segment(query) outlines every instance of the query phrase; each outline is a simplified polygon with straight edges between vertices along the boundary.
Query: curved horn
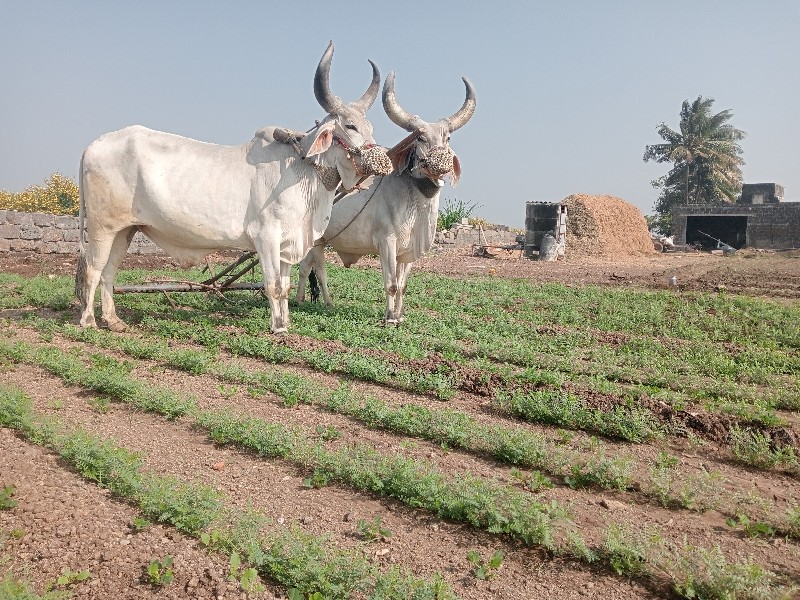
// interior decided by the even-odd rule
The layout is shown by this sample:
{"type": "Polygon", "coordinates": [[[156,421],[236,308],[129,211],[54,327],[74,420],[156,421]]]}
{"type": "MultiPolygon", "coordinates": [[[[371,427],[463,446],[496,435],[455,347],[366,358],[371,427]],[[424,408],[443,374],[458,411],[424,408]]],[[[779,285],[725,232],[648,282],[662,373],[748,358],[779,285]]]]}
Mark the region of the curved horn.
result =
{"type": "Polygon", "coordinates": [[[325,111],[331,114],[335,114],[342,105],[341,100],[331,92],[329,85],[329,75],[334,47],[331,41],[323,55],[316,70],[314,81],[314,93],[318,102],[325,111]]]}
{"type": "Polygon", "coordinates": [[[461,77],[466,87],[466,97],[461,109],[446,119],[450,125],[450,131],[453,132],[466,124],[470,119],[474,113],[476,106],[476,96],[474,88],[471,83],[466,77],[461,77]]]}
{"type": "Polygon", "coordinates": [[[377,66],[373,61],[369,60],[373,70],[373,75],[371,83],[365,93],[355,102],[351,103],[351,107],[366,113],[372,105],[377,97],[380,85],[380,73],[377,66]]]}
{"type": "Polygon", "coordinates": [[[411,122],[418,118],[408,113],[397,103],[394,92],[394,83],[395,75],[392,70],[387,77],[384,84],[382,99],[385,112],[392,122],[410,132],[416,131],[411,122]]]}

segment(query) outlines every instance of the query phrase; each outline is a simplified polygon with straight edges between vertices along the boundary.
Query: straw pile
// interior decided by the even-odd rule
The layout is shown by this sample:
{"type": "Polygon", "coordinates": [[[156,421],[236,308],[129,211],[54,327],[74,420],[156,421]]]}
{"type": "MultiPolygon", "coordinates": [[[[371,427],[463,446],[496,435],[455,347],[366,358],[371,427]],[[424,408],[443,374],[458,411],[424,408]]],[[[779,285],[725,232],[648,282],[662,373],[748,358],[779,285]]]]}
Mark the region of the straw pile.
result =
{"type": "Polygon", "coordinates": [[[566,251],[568,257],[581,256],[631,256],[654,253],[654,248],[649,233],[646,221],[638,208],[616,197],[604,195],[598,196],[579,194],[574,194],[567,197],[563,202],[567,207],[567,234],[566,251]]]}

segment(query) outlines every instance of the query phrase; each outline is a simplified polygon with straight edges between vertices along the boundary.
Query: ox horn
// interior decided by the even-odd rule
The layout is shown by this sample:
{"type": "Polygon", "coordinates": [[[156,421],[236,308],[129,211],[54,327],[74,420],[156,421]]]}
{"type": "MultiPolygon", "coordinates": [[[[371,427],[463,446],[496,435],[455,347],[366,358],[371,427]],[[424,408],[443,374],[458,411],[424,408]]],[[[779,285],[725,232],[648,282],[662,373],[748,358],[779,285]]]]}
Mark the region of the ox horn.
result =
{"type": "Polygon", "coordinates": [[[395,75],[392,70],[387,77],[384,84],[382,99],[385,112],[392,122],[404,129],[410,132],[414,132],[416,128],[411,123],[420,118],[407,112],[399,105],[395,97],[394,90],[394,83],[395,75]]]}
{"type": "Polygon", "coordinates": [[[466,95],[465,100],[461,108],[451,116],[446,119],[450,126],[450,131],[452,132],[464,126],[470,119],[474,113],[476,106],[476,96],[474,88],[471,83],[466,77],[461,77],[466,87],[466,95]]]}
{"type": "Polygon", "coordinates": [[[351,104],[352,107],[364,113],[366,113],[372,105],[377,97],[380,85],[380,73],[377,66],[373,61],[369,60],[373,71],[373,75],[371,83],[365,93],[356,101],[351,104]]]}
{"type": "Polygon", "coordinates": [[[334,48],[332,40],[323,55],[316,70],[314,81],[314,93],[318,102],[324,110],[330,114],[335,114],[342,108],[342,101],[331,92],[329,84],[329,74],[334,48]]]}

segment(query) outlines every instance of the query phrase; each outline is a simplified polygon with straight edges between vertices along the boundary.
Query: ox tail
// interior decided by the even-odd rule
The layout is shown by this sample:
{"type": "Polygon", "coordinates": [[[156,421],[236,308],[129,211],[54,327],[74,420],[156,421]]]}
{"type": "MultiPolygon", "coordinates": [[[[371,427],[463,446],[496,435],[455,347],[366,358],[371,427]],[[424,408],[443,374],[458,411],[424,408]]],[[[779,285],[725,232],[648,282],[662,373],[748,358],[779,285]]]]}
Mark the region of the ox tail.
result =
{"type": "Polygon", "coordinates": [[[75,281],[75,294],[82,307],[87,306],[86,289],[85,283],[88,265],[86,255],[86,251],[84,235],[85,211],[85,197],[83,171],[83,155],[80,162],[80,168],[78,176],[79,192],[78,234],[79,244],[79,253],[75,281]]]}
{"type": "Polygon", "coordinates": [[[310,296],[312,302],[317,302],[319,298],[320,293],[320,289],[317,277],[314,268],[312,268],[309,274],[309,278],[310,296]]]}

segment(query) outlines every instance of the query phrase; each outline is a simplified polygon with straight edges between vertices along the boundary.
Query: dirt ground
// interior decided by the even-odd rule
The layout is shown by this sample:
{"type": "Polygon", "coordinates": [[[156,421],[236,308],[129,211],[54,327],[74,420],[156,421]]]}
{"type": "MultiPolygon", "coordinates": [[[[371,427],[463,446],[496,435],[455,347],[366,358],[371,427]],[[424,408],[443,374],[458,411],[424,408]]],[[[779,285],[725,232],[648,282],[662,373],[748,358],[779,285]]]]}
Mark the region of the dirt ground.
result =
{"type": "MultiPolygon", "coordinates": [[[[145,455],[147,469],[211,485],[225,492],[228,502],[241,508],[252,506],[279,523],[293,523],[317,535],[329,534],[341,547],[356,547],[355,522],[379,517],[393,535],[365,546],[364,553],[382,565],[405,565],[420,577],[439,571],[461,597],[478,600],[600,598],[611,600],[669,597],[664,581],[632,581],[575,561],[550,558],[541,551],[371,495],[336,486],[315,489],[302,486],[307,473],[283,461],[266,461],[235,449],[216,446],[181,419],[171,422],[115,404],[103,414],[91,406],[86,391],[65,385],[39,368],[24,365],[0,371],[1,381],[23,389],[37,408],[145,455]],[[470,549],[486,557],[500,549],[507,556],[495,579],[476,580],[465,556],[470,549]]],[[[15,572],[28,577],[40,591],[65,569],[90,571],[91,578],[70,587],[76,598],[280,598],[285,592],[268,583],[265,591],[247,596],[227,576],[227,561],[171,528],[153,525],[138,534],[131,526],[136,510],[74,474],[52,454],[21,440],[6,430],[0,430],[0,485],[15,485],[16,508],[0,511],[0,557],[10,554],[15,572]],[[163,588],[151,586],[141,575],[148,561],[169,555],[175,558],[175,582],[163,588]]],[[[510,277],[581,284],[736,293],[795,303],[800,297],[800,251],[768,252],[743,251],[729,257],[704,253],[675,253],[538,262],[501,250],[494,258],[472,256],[470,251],[436,250],[415,264],[414,270],[457,276],[510,277]]],[[[371,430],[347,418],[306,406],[287,408],[275,397],[252,398],[243,389],[231,393],[212,378],[167,370],[156,362],[138,360],[131,376],[196,397],[201,408],[235,407],[254,416],[310,429],[331,426],[343,433],[341,443],[356,440],[383,451],[424,459],[445,472],[467,472],[490,479],[509,481],[509,468],[488,459],[382,431],[371,430]]],[[[569,506],[580,532],[593,544],[608,521],[653,525],[666,534],[706,548],[718,542],[730,558],[751,557],[767,568],[800,580],[800,545],[780,537],[756,543],[731,530],[720,513],[667,510],[630,494],[554,487],[544,497],[569,506]]],[[[671,440],[669,451],[679,456],[685,469],[716,469],[729,478],[729,488],[746,493],[749,489],[771,498],[782,507],[800,495],[798,478],[777,472],[747,471],[734,466],[710,445],[699,450],[684,440],[671,440]]],[[[74,256],[0,253],[0,271],[28,276],[75,273],[74,256]]],[[[462,393],[447,404],[487,423],[503,423],[480,394],[462,393]]],[[[436,400],[393,389],[358,383],[362,390],[395,403],[440,407],[436,400]]],[[[640,460],[654,457],[661,448],[649,445],[631,447],[609,440],[609,448],[621,454],[635,452],[640,460]]],[[[172,263],[161,256],[129,256],[122,268],[150,268],[172,263]]],[[[44,343],[35,331],[19,326],[14,338],[32,344],[44,343]]],[[[334,383],[336,378],[296,366],[297,373],[334,383]]],[[[88,347],[56,336],[49,342],[63,349],[88,347]]],[[[263,362],[236,360],[254,370],[268,368],[263,362]]],[[[377,259],[364,259],[355,268],[377,268],[377,259]]],[[[214,257],[219,264],[230,262],[230,256],[214,257]]],[[[543,433],[546,428],[516,423],[543,433]]]]}
{"type": "MultiPolygon", "coordinates": [[[[717,292],[721,291],[759,297],[784,298],[788,300],[800,299],[800,250],[770,251],[742,250],[731,256],[706,252],[677,252],[611,256],[583,256],[578,259],[567,258],[552,262],[541,262],[524,258],[519,251],[493,250],[491,257],[474,256],[471,248],[449,249],[445,246],[435,246],[433,250],[414,265],[414,270],[456,276],[477,276],[523,278],[539,282],[561,282],[567,284],[588,284],[618,286],[633,286],[658,289],[670,287],[670,278],[675,276],[678,290],[717,292]]],[[[75,274],[76,257],[67,255],[26,253],[0,253],[0,272],[16,273],[28,276],[55,274],[75,274]]],[[[161,255],[129,255],[123,265],[124,269],[178,266],[168,257],[161,255]]],[[[364,257],[352,268],[379,268],[379,259],[364,257]]],[[[232,262],[233,253],[210,256],[210,263],[220,265],[232,262]]],[[[326,257],[331,262],[342,264],[334,253],[326,257]]]]}

